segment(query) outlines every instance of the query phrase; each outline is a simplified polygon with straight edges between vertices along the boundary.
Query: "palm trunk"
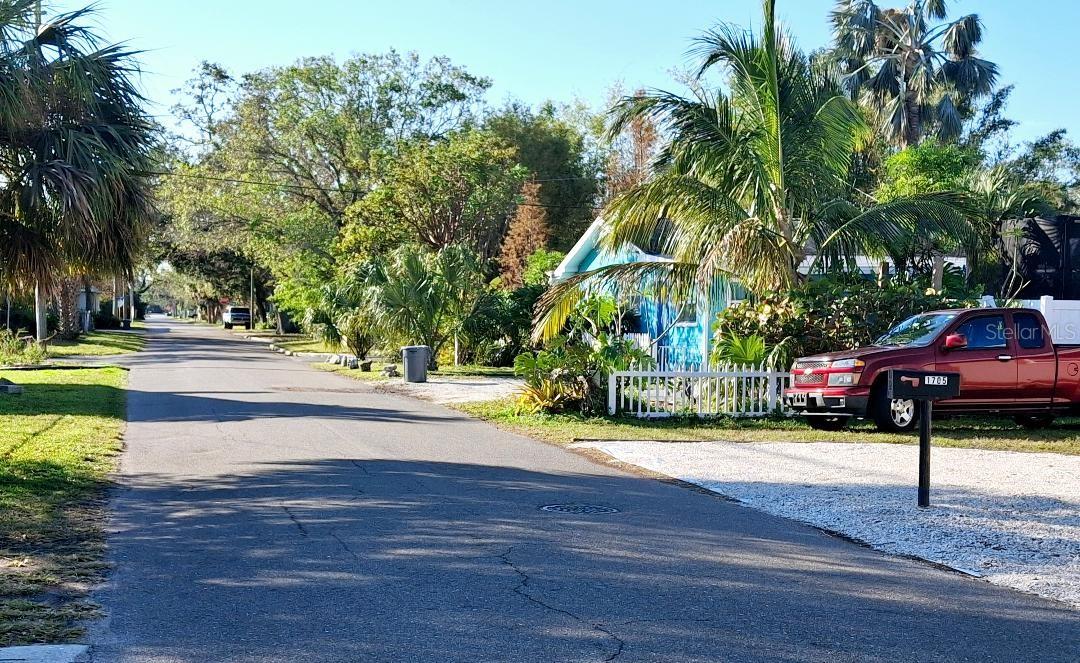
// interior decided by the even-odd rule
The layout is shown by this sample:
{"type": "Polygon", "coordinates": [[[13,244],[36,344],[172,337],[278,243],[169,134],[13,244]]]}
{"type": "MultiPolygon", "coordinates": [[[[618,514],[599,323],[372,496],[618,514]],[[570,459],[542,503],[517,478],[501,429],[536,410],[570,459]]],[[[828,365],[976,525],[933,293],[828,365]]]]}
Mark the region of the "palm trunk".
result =
{"type": "Polygon", "coordinates": [[[905,109],[906,125],[904,128],[901,148],[905,148],[918,144],[922,136],[922,116],[920,106],[911,94],[905,100],[905,109]]]}
{"type": "Polygon", "coordinates": [[[80,328],[77,301],[80,287],[78,281],[72,278],[65,278],[61,280],[56,299],[59,316],[59,326],[58,333],[61,338],[67,340],[75,340],[79,335],[80,328]]]}

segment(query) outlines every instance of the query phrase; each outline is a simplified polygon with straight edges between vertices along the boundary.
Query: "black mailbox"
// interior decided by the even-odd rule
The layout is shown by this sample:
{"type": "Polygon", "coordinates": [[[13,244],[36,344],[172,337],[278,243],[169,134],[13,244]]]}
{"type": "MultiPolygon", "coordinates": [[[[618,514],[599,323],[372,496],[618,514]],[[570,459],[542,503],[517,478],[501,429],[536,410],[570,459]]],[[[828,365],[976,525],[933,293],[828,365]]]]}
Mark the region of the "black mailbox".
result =
{"type": "Polygon", "coordinates": [[[960,373],[935,372],[900,369],[889,369],[887,379],[887,396],[891,399],[913,399],[917,402],[919,418],[919,468],[918,505],[922,507],[929,507],[930,461],[930,448],[932,409],[932,401],[959,397],[960,391],[960,373]]]}
{"type": "Polygon", "coordinates": [[[939,400],[959,397],[960,392],[960,373],[954,373],[921,371],[901,369],[888,369],[888,398],[893,399],[939,400]]]}

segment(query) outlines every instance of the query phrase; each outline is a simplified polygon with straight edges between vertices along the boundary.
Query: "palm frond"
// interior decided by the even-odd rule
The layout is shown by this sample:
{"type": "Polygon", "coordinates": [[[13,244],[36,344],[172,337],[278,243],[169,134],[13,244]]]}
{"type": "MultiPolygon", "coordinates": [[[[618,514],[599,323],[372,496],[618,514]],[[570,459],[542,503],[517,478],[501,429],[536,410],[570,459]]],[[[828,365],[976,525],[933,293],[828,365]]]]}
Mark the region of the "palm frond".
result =
{"type": "Polygon", "coordinates": [[[974,55],[975,48],[982,40],[982,26],[979,17],[974,14],[969,14],[958,19],[948,26],[943,35],[943,46],[946,52],[955,59],[964,59],[974,55]]]}

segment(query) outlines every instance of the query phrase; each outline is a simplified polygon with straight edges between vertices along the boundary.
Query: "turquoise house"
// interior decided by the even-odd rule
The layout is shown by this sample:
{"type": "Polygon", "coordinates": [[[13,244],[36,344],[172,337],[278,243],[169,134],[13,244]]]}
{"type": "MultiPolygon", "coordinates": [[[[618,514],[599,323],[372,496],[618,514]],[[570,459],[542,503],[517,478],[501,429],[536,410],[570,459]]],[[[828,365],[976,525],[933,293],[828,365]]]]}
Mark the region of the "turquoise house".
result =
{"type": "MultiPolygon", "coordinates": [[[[725,308],[733,298],[732,285],[718,282],[711,292],[699,297],[696,307],[681,309],[672,302],[642,297],[638,305],[637,314],[638,327],[631,334],[641,346],[648,349],[656,360],[660,370],[696,370],[706,368],[710,351],[712,323],[717,313],[725,308]]],[[[632,245],[615,252],[609,251],[599,245],[605,229],[603,219],[598,217],[581,237],[552,274],[552,282],[559,282],[577,274],[612,265],[640,262],[663,262],[671,259],[632,245]]]]}

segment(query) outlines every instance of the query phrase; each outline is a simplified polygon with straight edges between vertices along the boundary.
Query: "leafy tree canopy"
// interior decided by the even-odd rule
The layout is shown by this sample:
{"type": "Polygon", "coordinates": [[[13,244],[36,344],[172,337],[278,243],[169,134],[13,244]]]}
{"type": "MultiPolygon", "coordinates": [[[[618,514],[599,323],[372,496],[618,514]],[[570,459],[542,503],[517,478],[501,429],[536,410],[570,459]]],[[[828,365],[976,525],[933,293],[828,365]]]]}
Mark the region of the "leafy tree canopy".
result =
{"type": "Polygon", "coordinates": [[[883,165],[884,176],[875,196],[883,202],[921,193],[952,191],[960,188],[961,182],[966,173],[980,164],[982,157],[976,150],[952,144],[943,144],[936,141],[927,141],[898,152],[886,158],[883,165]]]}
{"type": "Polygon", "coordinates": [[[598,190],[598,165],[595,151],[589,150],[583,133],[567,120],[553,104],[545,104],[537,113],[522,104],[510,104],[505,108],[490,115],[484,120],[484,127],[493,134],[501,137],[517,149],[517,159],[540,184],[538,202],[544,205],[552,243],[556,248],[567,248],[573,245],[595,216],[592,204],[598,190]]]}
{"type": "Polygon", "coordinates": [[[437,250],[456,244],[464,245],[485,259],[496,255],[527,170],[517,164],[515,148],[503,139],[486,131],[467,129],[451,133],[442,140],[412,144],[394,157],[379,161],[380,186],[350,207],[341,247],[343,251],[364,257],[403,243],[417,243],[437,250]]]}

